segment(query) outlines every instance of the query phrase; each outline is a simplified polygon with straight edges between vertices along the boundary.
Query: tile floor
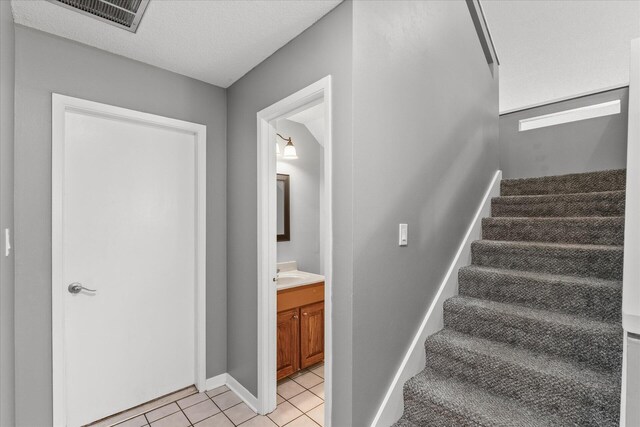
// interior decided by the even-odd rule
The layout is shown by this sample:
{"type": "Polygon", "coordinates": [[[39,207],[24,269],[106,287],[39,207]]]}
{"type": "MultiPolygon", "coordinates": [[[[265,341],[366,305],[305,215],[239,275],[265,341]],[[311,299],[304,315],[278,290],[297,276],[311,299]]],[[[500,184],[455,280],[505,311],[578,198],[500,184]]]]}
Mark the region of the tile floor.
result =
{"type": "Polygon", "coordinates": [[[324,423],[324,365],[321,363],[299,372],[279,382],[277,388],[277,408],[271,413],[265,416],[258,415],[249,408],[235,393],[224,386],[206,392],[191,395],[116,425],[116,427],[237,427],[322,427],[324,423]]]}

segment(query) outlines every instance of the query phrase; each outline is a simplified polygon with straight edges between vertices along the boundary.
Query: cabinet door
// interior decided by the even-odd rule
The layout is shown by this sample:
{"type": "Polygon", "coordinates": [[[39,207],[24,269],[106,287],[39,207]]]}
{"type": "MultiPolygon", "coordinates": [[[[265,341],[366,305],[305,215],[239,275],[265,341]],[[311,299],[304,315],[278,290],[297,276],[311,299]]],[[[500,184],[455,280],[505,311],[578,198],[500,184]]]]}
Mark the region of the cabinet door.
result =
{"type": "Polygon", "coordinates": [[[301,369],[320,362],[324,360],[324,302],[319,302],[313,304],[307,305],[300,308],[301,317],[300,332],[301,369]]]}
{"type": "Polygon", "coordinates": [[[279,380],[300,370],[299,363],[300,355],[299,350],[300,346],[299,341],[299,309],[295,308],[277,313],[277,379],[279,380]]]}

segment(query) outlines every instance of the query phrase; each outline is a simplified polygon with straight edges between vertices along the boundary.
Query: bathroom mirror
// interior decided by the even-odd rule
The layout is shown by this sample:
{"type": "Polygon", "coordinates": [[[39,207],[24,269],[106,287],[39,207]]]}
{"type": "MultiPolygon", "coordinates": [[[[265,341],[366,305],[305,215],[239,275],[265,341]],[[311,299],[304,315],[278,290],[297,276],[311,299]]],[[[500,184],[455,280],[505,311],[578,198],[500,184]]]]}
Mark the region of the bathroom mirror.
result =
{"type": "Polygon", "coordinates": [[[290,240],[290,176],[286,174],[277,174],[277,240],[278,242],[290,240]]]}

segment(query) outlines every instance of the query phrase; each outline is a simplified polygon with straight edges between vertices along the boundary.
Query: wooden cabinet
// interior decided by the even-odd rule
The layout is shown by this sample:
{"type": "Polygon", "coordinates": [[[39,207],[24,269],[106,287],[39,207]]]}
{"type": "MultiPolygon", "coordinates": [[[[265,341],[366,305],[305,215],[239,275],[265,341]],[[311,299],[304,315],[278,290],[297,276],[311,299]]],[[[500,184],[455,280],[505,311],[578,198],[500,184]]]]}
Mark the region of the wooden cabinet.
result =
{"type": "Polygon", "coordinates": [[[302,369],[320,362],[324,359],[324,302],[314,303],[300,308],[300,365],[302,369]]]}
{"type": "Polygon", "coordinates": [[[300,358],[299,347],[299,309],[295,308],[277,314],[277,375],[278,379],[285,377],[299,370],[299,362],[300,358]]]}
{"type": "Polygon", "coordinates": [[[300,370],[324,360],[324,283],[310,285],[278,292],[277,339],[277,379],[279,380],[300,370]]]}

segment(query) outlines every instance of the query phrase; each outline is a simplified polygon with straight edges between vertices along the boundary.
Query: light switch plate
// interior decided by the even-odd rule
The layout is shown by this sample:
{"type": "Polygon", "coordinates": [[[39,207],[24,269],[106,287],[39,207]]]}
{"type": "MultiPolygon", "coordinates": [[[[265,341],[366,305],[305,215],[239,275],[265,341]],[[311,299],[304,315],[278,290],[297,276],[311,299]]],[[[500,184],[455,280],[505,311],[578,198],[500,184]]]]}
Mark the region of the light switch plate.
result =
{"type": "Polygon", "coordinates": [[[399,224],[399,246],[407,246],[408,244],[408,225],[406,224],[399,224]]]}
{"type": "Polygon", "coordinates": [[[10,241],[11,243],[10,236],[10,231],[7,227],[5,230],[5,257],[8,257],[10,254],[11,246],[10,241]]]}

